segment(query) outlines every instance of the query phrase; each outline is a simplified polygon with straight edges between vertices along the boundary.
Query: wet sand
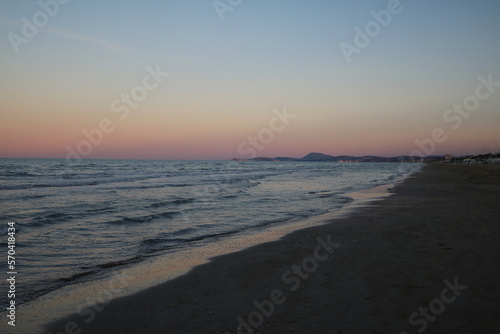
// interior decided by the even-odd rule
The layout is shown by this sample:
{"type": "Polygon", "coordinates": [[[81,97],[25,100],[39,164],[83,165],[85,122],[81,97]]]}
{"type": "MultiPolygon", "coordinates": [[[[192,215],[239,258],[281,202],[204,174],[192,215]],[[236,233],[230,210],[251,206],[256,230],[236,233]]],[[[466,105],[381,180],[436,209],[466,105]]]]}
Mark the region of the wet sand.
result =
{"type": "Polygon", "coordinates": [[[265,243],[234,253],[217,257],[193,269],[183,276],[133,295],[120,298],[48,324],[44,331],[49,333],[316,333],[498,333],[500,328],[500,292],[497,281],[500,276],[500,210],[498,204],[500,192],[500,167],[490,165],[472,166],[433,164],[396,187],[395,195],[384,199],[348,217],[337,219],[328,224],[296,231],[277,241],[265,243]]]}

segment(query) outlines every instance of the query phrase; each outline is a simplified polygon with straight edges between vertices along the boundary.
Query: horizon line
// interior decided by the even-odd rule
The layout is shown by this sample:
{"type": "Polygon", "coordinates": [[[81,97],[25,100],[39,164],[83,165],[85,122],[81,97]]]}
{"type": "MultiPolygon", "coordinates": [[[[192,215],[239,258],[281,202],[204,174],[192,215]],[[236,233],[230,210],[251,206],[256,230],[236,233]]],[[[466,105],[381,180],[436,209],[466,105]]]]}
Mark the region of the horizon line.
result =
{"type": "MultiPolygon", "coordinates": [[[[387,158],[409,157],[418,158],[438,157],[445,156],[449,154],[455,157],[462,157],[495,154],[500,153],[500,152],[495,153],[491,152],[479,154],[467,154],[455,155],[450,153],[421,156],[411,156],[406,154],[394,155],[351,155],[347,154],[333,155],[316,152],[311,152],[301,157],[278,156],[274,157],[261,156],[250,158],[238,158],[238,157],[219,159],[179,159],[157,158],[92,158],[72,159],[68,159],[74,162],[92,160],[135,160],[139,161],[143,160],[150,161],[233,161],[236,159],[240,159],[243,161],[251,161],[257,159],[274,159],[278,158],[301,159],[310,154],[321,154],[334,157],[341,157],[346,156],[356,158],[368,157],[387,158]]],[[[0,159],[28,159],[51,160],[68,160],[67,158],[55,157],[0,157],[0,159]]]]}

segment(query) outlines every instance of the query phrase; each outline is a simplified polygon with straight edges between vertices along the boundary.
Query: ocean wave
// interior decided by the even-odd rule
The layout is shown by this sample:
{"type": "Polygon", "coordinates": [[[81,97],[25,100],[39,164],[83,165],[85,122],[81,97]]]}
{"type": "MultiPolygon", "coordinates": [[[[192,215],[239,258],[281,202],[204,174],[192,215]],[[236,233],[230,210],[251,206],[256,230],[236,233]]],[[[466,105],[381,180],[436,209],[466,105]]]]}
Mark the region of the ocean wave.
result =
{"type": "Polygon", "coordinates": [[[180,212],[178,211],[167,211],[169,212],[165,212],[148,215],[144,216],[134,217],[127,217],[117,220],[108,223],[115,224],[121,224],[140,223],[144,223],[149,222],[162,218],[170,218],[176,215],[180,214],[180,212]]]}
{"type": "Polygon", "coordinates": [[[103,207],[105,208],[91,209],[84,211],[86,213],[96,213],[109,212],[114,211],[117,209],[114,207],[103,207]]]}
{"type": "Polygon", "coordinates": [[[353,202],[355,200],[351,197],[345,196],[336,196],[336,201],[340,204],[348,204],[353,202]]]}
{"type": "Polygon", "coordinates": [[[147,189],[164,188],[168,186],[164,184],[157,185],[159,184],[155,184],[153,185],[146,185],[128,186],[123,186],[117,187],[114,189],[119,190],[130,190],[147,189]]]}
{"type": "Polygon", "coordinates": [[[184,199],[175,199],[175,200],[159,202],[151,204],[150,207],[155,208],[171,205],[177,205],[190,203],[196,200],[193,198],[186,198],[184,199]]]}
{"type": "Polygon", "coordinates": [[[34,217],[30,223],[27,223],[27,225],[32,226],[40,226],[48,224],[58,223],[70,220],[76,218],[76,216],[72,214],[62,213],[53,213],[44,215],[34,217]]]}
{"type": "Polygon", "coordinates": [[[190,232],[201,232],[199,228],[202,227],[213,227],[212,223],[199,226],[196,228],[186,228],[169,234],[164,236],[158,236],[160,237],[146,239],[141,242],[142,246],[141,252],[148,254],[182,246],[188,244],[233,235],[248,230],[260,228],[279,223],[285,222],[295,218],[310,216],[310,212],[308,215],[298,215],[292,218],[288,217],[268,221],[259,223],[259,224],[247,226],[242,226],[241,228],[231,229],[214,233],[208,233],[196,235],[191,237],[181,238],[178,236],[183,235],[190,234],[190,232]]]}
{"type": "Polygon", "coordinates": [[[174,187],[186,187],[193,186],[193,184],[186,183],[184,184],[178,184],[166,183],[164,184],[156,184],[146,185],[128,186],[116,187],[116,189],[123,190],[128,190],[147,189],[163,188],[174,187]]]}
{"type": "Polygon", "coordinates": [[[71,187],[92,186],[104,184],[117,183],[126,183],[140,181],[156,178],[152,176],[144,176],[142,177],[129,178],[123,177],[119,177],[121,178],[113,177],[94,180],[96,179],[67,180],[57,182],[47,183],[34,183],[19,185],[10,185],[0,186],[0,190],[18,190],[22,189],[45,188],[60,188],[71,187]]]}
{"type": "Polygon", "coordinates": [[[98,271],[96,270],[92,270],[84,272],[83,272],[72,275],[68,277],[62,278],[61,277],[60,281],[65,282],[71,282],[79,278],[90,275],[94,274],[98,271]]]}
{"type": "Polygon", "coordinates": [[[239,196],[236,194],[227,194],[229,195],[224,195],[220,197],[227,199],[230,198],[235,198],[239,196]]]}
{"type": "Polygon", "coordinates": [[[166,184],[167,187],[184,187],[193,186],[193,184],[186,183],[184,184],[166,184]]]}
{"type": "Polygon", "coordinates": [[[24,189],[28,189],[33,188],[33,185],[31,184],[27,184],[29,185],[20,185],[4,186],[0,186],[0,191],[3,190],[13,190],[24,189]]]}
{"type": "Polygon", "coordinates": [[[141,242],[142,245],[149,246],[153,246],[163,244],[170,243],[169,247],[179,243],[187,241],[185,240],[187,239],[179,238],[170,238],[162,237],[158,237],[156,238],[152,238],[146,239],[141,242]]]}
{"type": "Polygon", "coordinates": [[[142,258],[142,256],[137,256],[132,258],[121,260],[108,262],[106,263],[96,265],[96,267],[103,269],[111,268],[113,267],[120,266],[124,265],[129,264],[140,261],[142,258]]]}
{"type": "Polygon", "coordinates": [[[318,191],[311,191],[308,193],[317,196],[315,197],[322,198],[329,198],[334,196],[335,194],[329,190],[322,190],[318,191]]]}
{"type": "Polygon", "coordinates": [[[148,253],[156,251],[173,247],[180,244],[201,240],[211,235],[205,234],[201,231],[215,227],[213,224],[204,224],[193,227],[184,228],[168,233],[163,233],[156,237],[146,239],[140,242],[142,245],[148,247],[152,246],[154,247],[147,250],[148,253]],[[198,234],[190,238],[186,236],[198,234]],[[155,247],[162,244],[163,248],[155,247]]]}
{"type": "Polygon", "coordinates": [[[184,235],[200,230],[200,227],[204,227],[202,226],[197,226],[195,227],[189,227],[178,230],[171,233],[171,235],[175,236],[184,235]]]}
{"type": "Polygon", "coordinates": [[[95,178],[112,177],[115,175],[112,173],[100,172],[102,173],[92,173],[86,174],[70,173],[61,175],[62,178],[65,179],[84,179],[95,178]]]}
{"type": "Polygon", "coordinates": [[[0,177],[36,177],[37,175],[29,172],[23,171],[7,171],[0,172],[0,177]]]}
{"type": "Polygon", "coordinates": [[[38,199],[48,197],[54,195],[43,194],[45,195],[27,195],[21,196],[15,199],[23,200],[25,200],[38,199]]]}

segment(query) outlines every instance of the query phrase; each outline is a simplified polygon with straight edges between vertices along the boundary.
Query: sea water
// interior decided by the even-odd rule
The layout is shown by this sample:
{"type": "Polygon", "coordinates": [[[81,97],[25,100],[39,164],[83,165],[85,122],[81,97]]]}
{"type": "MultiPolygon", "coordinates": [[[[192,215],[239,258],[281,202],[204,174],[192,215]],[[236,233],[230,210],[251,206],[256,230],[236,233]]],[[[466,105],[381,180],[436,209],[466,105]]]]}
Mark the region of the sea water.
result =
{"type": "MultiPolygon", "coordinates": [[[[339,210],[353,200],[345,194],[395,182],[418,170],[422,165],[415,163],[365,163],[249,161],[179,161],[123,160],[84,160],[70,165],[63,159],[0,159],[0,201],[1,205],[0,244],[7,254],[7,230],[9,222],[16,222],[16,303],[22,303],[69,284],[96,279],[117,268],[146,260],[168,250],[173,252],[205,242],[217,242],[222,238],[251,230],[339,210]]],[[[7,282],[1,280],[0,291],[7,291],[7,282]]],[[[2,272],[8,271],[6,260],[2,262],[2,272]]],[[[0,310],[5,310],[7,304],[1,304],[0,310]]]]}

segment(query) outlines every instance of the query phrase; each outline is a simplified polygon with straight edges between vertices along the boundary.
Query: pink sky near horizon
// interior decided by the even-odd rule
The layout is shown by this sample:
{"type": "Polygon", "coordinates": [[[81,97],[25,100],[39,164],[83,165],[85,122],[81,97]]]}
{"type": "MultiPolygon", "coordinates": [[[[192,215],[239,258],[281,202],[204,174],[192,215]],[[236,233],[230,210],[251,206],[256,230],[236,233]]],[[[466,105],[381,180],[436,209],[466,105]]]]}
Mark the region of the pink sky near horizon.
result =
{"type": "MultiPolygon", "coordinates": [[[[301,157],[311,152],[317,152],[333,155],[371,155],[388,156],[407,155],[420,148],[414,141],[425,142],[426,148],[430,150],[431,131],[436,127],[433,123],[410,128],[410,124],[402,122],[401,126],[384,126],[373,121],[368,124],[349,124],[349,120],[320,124],[311,118],[297,112],[297,118],[290,121],[283,131],[274,133],[272,142],[267,143],[268,139],[264,134],[265,143],[260,141],[259,134],[264,128],[270,128],[268,121],[274,117],[272,113],[256,118],[251,125],[239,125],[235,119],[224,124],[224,117],[219,120],[198,120],[187,117],[181,118],[171,123],[155,122],[147,117],[130,118],[124,121],[109,115],[115,130],[107,134],[103,133],[101,142],[96,145],[91,144],[92,153],[81,157],[88,158],[184,160],[247,158],[251,156],[238,151],[238,146],[245,142],[244,148],[255,148],[258,156],[274,157],[278,156],[301,157]],[[260,150],[249,142],[249,136],[256,137],[260,150]]],[[[16,114],[10,114],[11,122],[2,122],[0,129],[3,139],[0,145],[0,157],[64,158],[67,154],[66,145],[77,151],[80,142],[89,140],[81,130],[95,131],[102,117],[89,116],[83,123],[88,126],[81,126],[79,122],[73,122],[61,117],[47,117],[47,113],[41,113],[32,119],[27,113],[20,112],[16,114]],[[8,124],[24,124],[14,127],[8,124]]],[[[495,124],[478,127],[464,122],[462,128],[456,131],[443,122],[439,126],[443,129],[448,139],[442,143],[435,143],[435,148],[432,154],[442,154],[451,153],[458,155],[482,153],[484,147],[494,152],[498,150],[495,124]]]]}
{"type": "MultiPolygon", "coordinates": [[[[73,105],[75,100],[64,96],[58,99],[53,91],[50,96],[39,96],[39,92],[33,92],[33,100],[28,97],[20,101],[8,96],[4,103],[0,127],[2,138],[0,145],[0,157],[65,158],[68,152],[67,145],[76,151],[82,141],[89,141],[82,131],[97,131],[102,120],[109,119],[113,128],[109,133],[103,133],[99,143],[90,145],[91,153],[80,157],[91,158],[190,160],[206,159],[211,160],[251,157],[246,153],[239,152],[238,147],[246,142],[245,148],[254,147],[258,156],[274,157],[278,156],[301,157],[311,152],[317,152],[333,155],[369,155],[390,156],[407,155],[420,148],[415,141],[426,142],[431,154],[444,154],[451,153],[457,155],[474,154],[486,148],[494,152],[500,147],[497,123],[498,115],[493,112],[498,97],[485,102],[455,130],[442,118],[448,106],[438,103],[431,105],[436,108],[432,113],[415,111],[416,107],[400,98],[376,103],[376,99],[367,95],[367,102],[340,96],[327,97],[323,96],[309,104],[295,98],[291,99],[294,104],[285,106],[273,106],[267,101],[261,103],[253,97],[242,96],[241,106],[237,101],[226,101],[223,94],[191,100],[172,96],[168,82],[154,91],[122,120],[119,113],[114,113],[104,95],[97,93],[89,99],[84,98],[73,105]],[[258,141],[259,150],[249,142],[249,135],[258,138],[261,131],[269,132],[272,120],[277,117],[272,110],[284,111],[297,117],[285,124],[280,119],[273,125],[278,127],[270,141],[264,133],[264,142],[258,141]],[[447,138],[443,143],[436,143],[433,151],[428,143],[435,128],[442,128],[447,138]],[[404,112],[398,110],[409,106],[411,110],[404,112]],[[252,103],[245,105],[252,98],[252,103]]],[[[111,101],[120,96],[117,92],[111,101]]]]}

